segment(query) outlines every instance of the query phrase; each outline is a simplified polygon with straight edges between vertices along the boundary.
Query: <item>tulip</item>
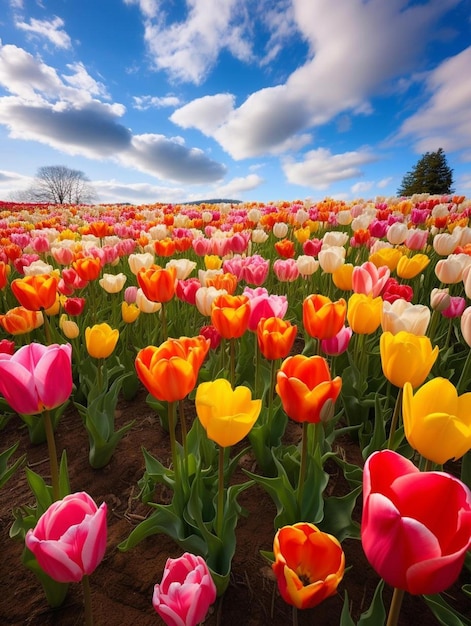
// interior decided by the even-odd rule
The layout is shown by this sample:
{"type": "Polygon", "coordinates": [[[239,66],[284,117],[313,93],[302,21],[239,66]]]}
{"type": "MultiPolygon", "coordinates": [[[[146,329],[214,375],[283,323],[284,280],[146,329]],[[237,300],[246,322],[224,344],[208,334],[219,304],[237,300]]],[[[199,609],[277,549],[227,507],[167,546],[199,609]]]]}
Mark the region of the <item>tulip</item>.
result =
{"type": "Polygon", "coordinates": [[[294,421],[316,423],[330,418],[333,405],[340,393],[342,381],[338,376],[332,380],[327,360],[320,356],[307,357],[300,354],[286,358],[277,374],[276,392],[280,396],[285,413],[294,421]]]}
{"type": "Polygon", "coordinates": [[[450,460],[456,460],[462,457],[471,447],[471,393],[465,393],[459,396],[455,387],[449,380],[438,377],[424,384],[414,395],[412,385],[407,382],[404,387],[403,400],[403,417],[405,434],[409,444],[423,456],[433,462],[441,465],[450,460]]]}
{"type": "Polygon", "coordinates": [[[31,262],[28,266],[24,266],[24,276],[43,275],[50,275],[53,271],[53,266],[50,265],[39,259],[31,262]]]}
{"type": "Polygon", "coordinates": [[[399,262],[403,255],[399,249],[391,247],[384,247],[379,249],[372,253],[369,257],[369,261],[373,263],[377,267],[387,266],[392,273],[396,269],[399,262]]]}
{"type": "Polygon", "coordinates": [[[77,316],[81,315],[84,309],[86,302],[85,298],[75,297],[71,298],[66,298],[63,304],[63,308],[66,313],[71,316],[77,316]]]}
{"type": "Polygon", "coordinates": [[[324,248],[331,247],[338,247],[343,248],[348,241],[349,238],[347,233],[342,231],[329,231],[324,234],[322,241],[324,248]]]}
{"type": "Polygon", "coordinates": [[[210,344],[210,349],[213,350],[217,349],[219,346],[222,338],[221,336],[214,326],[210,325],[205,325],[200,328],[199,334],[203,336],[204,338],[209,340],[210,344]]]}
{"type": "Polygon", "coordinates": [[[289,259],[294,257],[295,253],[295,249],[293,241],[287,239],[283,239],[283,240],[276,242],[274,245],[276,251],[279,256],[285,259],[289,259]]]}
{"type": "Polygon", "coordinates": [[[405,331],[401,331],[394,335],[387,331],[380,336],[380,352],[382,368],[385,377],[394,385],[401,388],[408,382],[415,388],[424,382],[437,358],[439,350],[438,346],[432,349],[431,340],[426,336],[418,336],[405,331]]]}
{"type": "Polygon", "coordinates": [[[459,232],[448,234],[450,233],[440,233],[434,236],[433,241],[433,247],[436,253],[442,256],[447,256],[453,253],[456,248],[459,244],[459,232]]]}
{"type": "Polygon", "coordinates": [[[68,320],[66,315],[62,314],[60,319],[59,326],[63,333],[66,338],[70,339],[74,339],[78,337],[80,333],[79,327],[78,327],[77,323],[71,320],[68,320]]]}
{"type": "Polygon", "coordinates": [[[386,235],[388,241],[393,245],[399,245],[403,243],[406,239],[408,234],[408,228],[406,224],[399,222],[394,222],[389,228],[386,235]]]}
{"type": "Polygon", "coordinates": [[[228,379],[218,379],[214,381],[201,383],[197,388],[195,402],[197,415],[206,432],[208,438],[214,441],[221,447],[228,447],[234,445],[240,441],[247,435],[258,418],[261,410],[261,399],[252,400],[250,388],[243,386],[239,386],[233,389],[228,379]]]}
{"type": "Polygon", "coordinates": [[[72,391],[71,344],[53,344],[47,346],[34,342],[20,348],[12,355],[0,353],[0,392],[14,411],[20,414],[29,415],[35,415],[58,407],[68,399],[72,391]]]}
{"type": "Polygon", "coordinates": [[[246,287],[241,295],[248,296],[250,305],[250,313],[248,325],[249,330],[256,331],[259,321],[263,318],[275,317],[282,318],[285,316],[288,306],[288,302],[286,296],[270,295],[266,289],[261,287],[255,289],[246,287]]]}
{"type": "Polygon", "coordinates": [[[241,337],[247,331],[250,315],[250,304],[249,299],[246,295],[232,296],[228,294],[224,294],[216,297],[212,304],[211,317],[211,323],[218,331],[221,336],[226,339],[232,339],[241,337]]]}
{"type": "Polygon", "coordinates": [[[35,275],[13,280],[10,288],[22,307],[32,311],[38,311],[50,308],[56,301],[58,278],[56,275],[35,275]]]}
{"type": "Polygon", "coordinates": [[[258,244],[262,244],[266,242],[268,238],[269,235],[261,228],[255,228],[252,232],[251,236],[252,242],[258,244]]]}
{"type": "Polygon", "coordinates": [[[105,502],[98,508],[92,498],[85,492],[80,492],[65,496],[62,500],[54,502],[40,518],[34,529],[29,529],[25,537],[25,545],[35,556],[41,569],[53,579],[61,583],[80,582],[85,575],[90,575],[95,570],[102,560],[106,549],[107,531],[106,522],[107,506],[105,502]]]}
{"type": "Polygon", "coordinates": [[[345,322],[346,312],[347,306],[346,301],[342,298],[335,302],[333,302],[326,296],[319,294],[312,294],[303,301],[303,323],[305,331],[311,336],[320,340],[333,338],[339,333],[345,322]]]}
{"type": "Polygon", "coordinates": [[[339,289],[343,291],[351,291],[353,287],[352,282],[352,276],[354,267],[353,264],[345,263],[332,273],[332,280],[335,286],[339,289]]]}
{"type": "Polygon", "coordinates": [[[92,281],[97,279],[100,274],[101,270],[101,261],[99,258],[91,257],[87,257],[83,258],[79,258],[73,262],[72,266],[75,271],[80,278],[84,281],[92,281]]]}
{"type": "Polygon", "coordinates": [[[450,304],[451,298],[448,288],[442,289],[436,288],[432,288],[430,295],[430,304],[431,308],[435,311],[442,312],[447,309],[450,304]]]}
{"type": "Polygon", "coordinates": [[[397,274],[400,278],[411,279],[415,277],[423,271],[427,267],[430,262],[430,258],[424,254],[417,254],[411,257],[402,256],[397,266],[396,270],[397,274]]]}
{"type": "Polygon", "coordinates": [[[453,584],[461,572],[466,554],[471,542],[471,491],[455,477],[442,472],[422,472],[410,461],[391,450],[375,451],[366,461],[363,474],[363,516],[361,526],[361,537],[364,552],[370,564],[387,584],[414,594],[435,594],[443,591],[453,584]]]}
{"type": "Polygon", "coordinates": [[[206,279],[206,286],[208,287],[212,286],[219,290],[225,290],[228,294],[232,295],[235,293],[237,286],[237,277],[233,274],[228,272],[226,273],[220,273],[206,279]]]}
{"type": "Polygon", "coordinates": [[[192,261],[188,259],[172,259],[166,263],[166,270],[170,267],[174,267],[176,271],[176,280],[184,280],[188,278],[191,273],[196,267],[196,262],[192,261]]]}
{"type": "Polygon", "coordinates": [[[383,302],[381,297],[374,298],[363,294],[354,294],[348,299],[347,314],[347,320],[354,333],[361,334],[370,334],[376,331],[380,325],[383,302]]]}
{"type": "Polygon", "coordinates": [[[258,346],[262,355],[267,359],[272,360],[286,358],[290,352],[294,343],[297,333],[297,326],[293,326],[290,322],[277,317],[271,317],[267,318],[262,318],[259,322],[256,329],[258,346]]]}
{"type": "Polygon", "coordinates": [[[327,273],[333,273],[337,270],[344,264],[346,251],[345,248],[338,246],[330,246],[326,248],[323,247],[318,256],[319,263],[322,270],[327,273]]]}
{"type": "Polygon", "coordinates": [[[206,255],[204,256],[204,260],[205,268],[208,270],[217,270],[221,269],[222,265],[222,260],[220,256],[216,255],[206,255]]]}
{"type": "Polygon", "coordinates": [[[381,294],[382,299],[387,302],[392,303],[399,299],[405,300],[406,302],[410,302],[413,298],[413,289],[409,285],[401,284],[394,278],[389,278],[385,285],[381,294]]]}
{"type": "Polygon", "coordinates": [[[0,261],[0,290],[5,288],[8,283],[8,277],[10,273],[10,265],[2,261],[0,261]]]}
{"type": "Polygon", "coordinates": [[[99,281],[100,286],[109,294],[119,293],[122,289],[127,279],[126,275],[123,273],[115,274],[104,273],[102,278],[99,281]]]}
{"type": "Polygon", "coordinates": [[[8,310],[5,315],[0,315],[0,326],[8,333],[12,335],[19,335],[28,333],[41,326],[44,322],[43,313],[39,311],[32,311],[20,306],[8,310]]]}
{"type": "Polygon", "coordinates": [[[88,354],[93,357],[99,359],[103,359],[109,357],[115,348],[119,337],[119,330],[113,329],[106,323],[101,323],[85,329],[85,341],[88,354]]]}
{"type": "Polygon", "coordinates": [[[464,272],[471,262],[471,258],[465,254],[451,254],[445,259],[439,260],[435,266],[435,273],[437,277],[442,283],[449,284],[455,284],[463,280],[464,272]]]}
{"type": "Polygon", "coordinates": [[[292,282],[298,278],[299,274],[299,270],[295,260],[291,258],[292,259],[277,259],[273,264],[273,270],[278,280],[282,282],[292,282]]]}
{"type": "Polygon", "coordinates": [[[374,298],[380,295],[383,288],[390,276],[390,269],[386,266],[377,267],[374,263],[368,261],[359,266],[354,267],[352,274],[352,286],[354,292],[372,296],[374,298]]]}
{"type": "MultiPolygon", "coordinates": [[[[471,348],[471,305],[463,311],[460,322],[460,326],[463,337],[467,345],[471,348]]],[[[0,321],[1,323],[1,318],[0,321]]]]}
{"type": "Polygon", "coordinates": [[[447,318],[451,319],[453,318],[460,317],[466,307],[466,301],[464,297],[458,296],[450,296],[450,302],[448,307],[442,311],[442,315],[447,318]]]}
{"type": "Polygon", "coordinates": [[[175,253],[176,249],[176,245],[174,240],[168,237],[162,239],[154,241],[154,250],[157,256],[164,257],[170,257],[175,253]]]}
{"type": "Polygon", "coordinates": [[[300,274],[304,279],[314,274],[318,270],[319,266],[319,262],[309,255],[301,255],[297,257],[296,262],[300,274]]]}
{"type": "Polygon", "coordinates": [[[161,583],[154,586],[152,602],[154,609],[168,626],[195,626],[203,622],[210,606],[216,600],[217,590],[207,565],[203,558],[185,552],[181,557],[174,559],[167,559],[161,583]]]}
{"type": "Polygon", "coordinates": [[[272,231],[275,237],[279,239],[284,239],[286,236],[288,232],[288,225],[284,222],[278,222],[273,225],[273,227],[272,231]]]}
{"type": "Polygon", "coordinates": [[[138,306],[134,303],[128,304],[125,300],[121,304],[121,313],[122,319],[126,324],[130,324],[134,322],[139,316],[141,311],[138,306]]]}
{"type": "Polygon", "coordinates": [[[157,312],[162,309],[162,304],[159,302],[154,302],[148,299],[145,295],[143,291],[139,288],[136,293],[136,300],[135,302],[141,312],[149,314],[157,312]]]}
{"type": "Polygon", "coordinates": [[[170,267],[165,269],[153,264],[149,269],[142,269],[138,272],[137,277],[138,283],[148,300],[154,302],[165,303],[171,300],[175,294],[176,276],[176,271],[175,267],[170,267]]]}
{"type": "Polygon", "coordinates": [[[398,299],[391,303],[384,300],[381,320],[381,324],[383,332],[389,331],[394,335],[401,331],[405,331],[420,336],[425,334],[430,321],[431,316],[430,309],[424,305],[414,305],[403,299],[398,299]]]}
{"type": "Polygon", "coordinates": [[[13,355],[15,350],[15,342],[10,340],[5,339],[1,339],[0,342],[0,353],[4,353],[6,354],[13,355]]]}
{"type": "Polygon", "coordinates": [[[195,298],[195,303],[198,310],[203,316],[211,316],[212,308],[213,303],[218,297],[227,293],[225,290],[219,290],[214,287],[201,287],[196,291],[195,298]]]}
{"type": "Polygon", "coordinates": [[[148,252],[145,253],[137,254],[130,254],[128,258],[128,262],[131,272],[136,275],[142,270],[149,269],[154,263],[154,255],[148,252]]]}
{"type": "Polygon", "coordinates": [[[321,348],[322,352],[330,356],[337,356],[345,352],[348,348],[352,334],[352,329],[348,327],[344,326],[333,338],[325,339],[321,340],[321,348]]]}
{"type": "Polygon", "coordinates": [[[209,349],[209,340],[201,336],[193,338],[183,338],[178,339],[170,338],[162,343],[159,347],[149,346],[139,351],[136,357],[135,364],[137,375],[148,391],[156,398],[161,401],[173,402],[184,399],[195,387],[200,368],[209,349]]]}
{"type": "Polygon", "coordinates": [[[410,250],[423,250],[426,246],[429,234],[429,230],[420,230],[415,228],[409,230],[408,234],[403,244],[410,250]]]}
{"type": "Polygon", "coordinates": [[[345,569],[345,555],[339,542],[334,536],[321,531],[312,523],[299,522],[293,525],[280,528],[275,535],[273,549],[275,559],[272,568],[277,580],[279,592],[285,602],[299,609],[307,609],[315,607],[328,597],[334,594],[343,577],[345,569]]]}

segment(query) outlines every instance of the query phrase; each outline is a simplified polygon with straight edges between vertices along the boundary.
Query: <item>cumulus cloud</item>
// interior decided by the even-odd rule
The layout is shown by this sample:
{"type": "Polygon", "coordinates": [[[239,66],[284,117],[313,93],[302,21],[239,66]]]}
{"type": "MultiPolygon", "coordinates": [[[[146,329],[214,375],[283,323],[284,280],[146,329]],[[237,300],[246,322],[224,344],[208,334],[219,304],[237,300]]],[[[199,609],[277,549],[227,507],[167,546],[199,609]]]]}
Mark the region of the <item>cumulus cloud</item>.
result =
{"type": "Polygon", "coordinates": [[[468,149],[471,144],[471,81],[467,80],[471,63],[471,46],[460,53],[444,61],[428,75],[425,85],[428,100],[416,113],[408,118],[402,125],[397,138],[409,136],[414,139],[416,152],[436,151],[441,146],[447,153],[463,149],[468,149]]]}
{"type": "MultiPolygon", "coordinates": [[[[178,109],[171,118],[177,123],[184,123],[186,128],[193,127],[212,135],[235,160],[293,149],[293,144],[299,148],[297,136],[310,128],[326,123],[340,113],[366,114],[371,111],[370,97],[381,93],[389,81],[410,70],[423,49],[434,35],[434,27],[444,13],[457,4],[458,0],[433,0],[425,4],[406,5],[402,0],[391,0],[387,2],[365,2],[361,0],[339,0],[334,3],[327,0],[293,0],[294,16],[299,32],[309,46],[310,53],[306,63],[293,72],[284,83],[256,91],[236,108],[235,104],[223,120],[218,120],[218,127],[210,129],[203,121],[205,117],[200,108],[191,109],[191,103],[185,105],[182,115],[178,109]]],[[[178,51],[186,56],[192,56],[187,49],[178,51]]],[[[213,101],[198,102],[213,107],[213,101]]],[[[155,58],[160,59],[159,51],[155,50],[155,58]]],[[[223,94],[227,105],[229,94],[223,94]]],[[[196,45],[190,39],[187,45],[196,45]]],[[[170,29],[163,34],[174,32],[170,29]]]]}
{"type": "Polygon", "coordinates": [[[292,158],[285,158],[283,162],[283,170],[289,182],[318,190],[327,189],[332,183],[362,176],[361,166],[376,161],[377,157],[367,150],[354,151],[341,154],[332,154],[328,149],[320,148],[306,153],[301,161],[296,161],[292,158]]]}
{"type": "Polygon", "coordinates": [[[64,21],[58,17],[54,17],[49,20],[42,20],[31,18],[29,22],[26,22],[19,19],[15,22],[15,26],[19,29],[25,31],[29,36],[38,37],[46,39],[56,47],[62,49],[70,49],[72,45],[70,37],[63,28],[64,26],[64,21]]]}
{"type": "Polygon", "coordinates": [[[231,180],[227,183],[216,187],[214,191],[215,196],[222,198],[239,199],[241,195],[248,191],[252,191],[260,186],[265,181],[261,177],[255,174],[250,174],[244,177],[237,177],[231,180]]]}
{"type": "Polygon", "coordinates": [[[176,203],[185,201],[189,199],[187,192],[184,188],[176,188],[145,183],[134,183],[124,184],[114,180],[96,180],[92,182],[94,190],[96,190],[100,203],[123,203],[127,202],[133,204],[150,204],[162,202],[176,203]]]}
{"type": "Polygon", "coordinates": [[[0,85],[12,95],[0,97],[0,123],[7,127],[11,138],[37,141],[68,154],[85,156],[94,159],[113,159],[127,167],[139,170],[161,179],[191,183],[201,183],[214,182],[223,178],[226,171],[225,166],[211,159],[201,150],[187,147],[181,139],[167,138],[159,134],[134,135],[121,121],[126,111],[124,105],[102,101],[109,97],[103,85],[92,78],[81,63],[67,65],[70,74],[61,75],[38,58],[15,46],[0,44],[0,85]]]}
{"type": "Polygon", "coordinates": [[[134,108],[141,111],[147,110],[153,108],[175,107],[179,105],[180,101],[178,97],[172,95],[162,96],[162,97],[147,95],[142,96],[133,96],[134,104],[134,108]]]}

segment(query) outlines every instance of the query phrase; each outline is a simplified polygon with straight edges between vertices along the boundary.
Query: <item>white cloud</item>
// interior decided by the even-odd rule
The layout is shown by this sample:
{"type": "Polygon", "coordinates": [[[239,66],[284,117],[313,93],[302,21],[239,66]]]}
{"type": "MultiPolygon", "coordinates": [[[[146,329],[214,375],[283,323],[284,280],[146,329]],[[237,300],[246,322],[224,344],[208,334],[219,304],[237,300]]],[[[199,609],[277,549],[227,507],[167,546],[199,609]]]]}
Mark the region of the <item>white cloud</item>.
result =
{"type": "MultiPolygon", "coordinates": [[[[224,120],[218,120],[218,127],[211,130],[212,135],[233,158],[240,159],[291,149],[293,138],[313,126],[324,124],[343,112],[368,114],[371,110],[370,97],[380,94],[389,81],[409,71],[424,48],[435,35],[435,28],[441,16],[460,0],[432,0],[428,3],[405,6],[404,0],[389,0],[385,2],[365,2],[361,0],[293,0],[294,16],[303,39],[308,42],[310,53],[307,62],[291,74],[285,83],[253,92],[239,107],[228,110],[224,120]]],[[[208,128],[202,124],[203,112],[199,108],[191,118],[192,107],[190,102],[184,108],[184,125],[208,132],[208,128]]],[[[198,54],[197,50],[190,51],[189,47],[171,51],[166,42],[166,47],[174,61],[182,54],[182,62],[187,62],[187,55],[198,54]]],[[[164,52],[165,38],[157,37],[159,49],[155,51],[158,65],[164,52]]],[[[204,63],[204,69],[189,71],[188,79],[201,78],[209,65],[204,63]]],[[[178,110],[171,119],[182,121],[178,110]]],[[[197,42],[190,40],[189,45],[193,46],[197,42]]],[[[179,78],[185,78],[183,69],[179,78]]],[[[213,105],[210,101],[206,101],[209,108],[213,105]]]]}
{"type": "Polygon", "coordinates": [[[327,149],[320,148],[306,153],[302,161],[296,161],[291,158],[286,158],[283,162],[283,170],[290,183],[320,190],[326,189],[333,183],[343,180],[362,176],[361,166],[378,159],[369,150],[362,150],[340,154],[333,154],[327,149]]]}
{"type": "Polygon", "coordinates": [[[374,182],[370,181],[366,181],[362,182],[359,182],[354,184],[351,188],[351,192],[355,195],[359,195],[363,194],[368,191],[374,186],[374,182]]]}
{"type": "Polygon", "coordinates": [[[211,136],[224,121],[234,108],[235,99],[232,94],[221,94],[223,93],[212,96],[205,96],[194,100],[188,104],[181,107],[170,116],[170,120],[184,128],[196,127],[206,135],[211,136]]]}
{"type": "Polygon", "coordinates": [[[217,186],[213,193],[219,198],[239,199],[240,195],[247,191],[251,191],[259,187],[264,182],[262,178],[255,174],[250,174],[244,177],[237,177],[231,180],[227,183],[225,185],[217,186]]]}
{"type": "Polygon", "coordinates": [[[29,187],[33,181],[34,178],[6,170],[0,170],[0,198],[5,199],[13,198],[16,193],[29,187]]]}
{"type": "Polygon", "coordinates": [[[29,23],[18,20],[15,22],[15,26],[19,29],[24,31],[31,36],[41,37],[46,39],[59,49],[71,49],[72,46],[70,36],[63,30],[64,22],[60,17],[54,17],[49,20],[40,20],[33,18],[30,19],[29,23]]]}
{"type": "Polygon", "coordinates": [[[393,178],[394,177],[386,177],[377,182],[377,184],[376,186],[381,189],[386,187],[392,182],[393,178]]]}
{"type": "Polygon", "coordinates": [[[471,144],[471,82],[468,78],[471,61],[471,47],[468,47],[459,54],[444,61],[426,78],[426,91],[431,95],[425,105],[403,123],[397,137],[411,136],[415,142],[415,148],[418,153],[429,151],[434,151],[441,147],[447,152],[468,149],[471,144]]]}
{"type": "Polygon", "coordinates": [[[161,179],[197,184],[220,181],[227,171],[225,166],[209,158],[203,151],[185,146],[181,138],[169,138],[156,134],[134,135],[119,119],[127,112],[123,104],[102,102],[99,97],[108,97],[105,87],[93,79],[81,63],[67,66],[73,74],[60,77],[56,71],[36,57],[15,46],[8,45],[0,47],[0,85],[10,92],[11,96],[0,96],[0,123],[7,127],[11,138],[38,141],[69,155],[79,155],[94,159],[110,159],[161,179]]]}
{"type": "Polygon", "coordinates": [[[151,19],[155,17],[159,9],[160,4],[160,0],[124,0],[125,5],[137,5],[142,13],[145,17],[151,19]]]}
{"type": "Polygon", "coordinates": [[[105,203],[111,203],[128,202],[132,204],[151,204],[161,202],[181,202],[187,200],[187,191],[183,188],[174,188],[166,186],[153,185],[148,183],[134,183],[124,184],[114,180],[94,180],[92,184],[97,193],[100,202],[105,203]]]}
{"type": "Polygon", "coordinates": [[[178,97],[171,95],[164,96],[160,97],[148,95],[142,96],[133,96],[134,104],[134,108],[142,111],[154,108],[175,107],[179,105],[180,101],[178,97]]]}

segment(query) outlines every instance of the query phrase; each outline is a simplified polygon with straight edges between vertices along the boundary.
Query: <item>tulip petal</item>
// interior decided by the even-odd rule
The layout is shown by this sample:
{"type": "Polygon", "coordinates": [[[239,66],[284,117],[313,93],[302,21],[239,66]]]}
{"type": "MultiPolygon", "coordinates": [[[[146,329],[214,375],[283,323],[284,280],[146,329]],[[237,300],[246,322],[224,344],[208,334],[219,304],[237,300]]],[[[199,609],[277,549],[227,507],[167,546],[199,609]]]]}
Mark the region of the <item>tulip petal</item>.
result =
{"type": "Polygon", "coordinates": [[[42,408],[40,404],[36,389],[34,378],[32,372],[27,369],[22,365],[12,360],[1,359],[0,362],[0,392],[5,398],[13,410],[20,414],[32,415],[41,412],[42,408]]]}
{"type": "Polygon", "coordinates": [[[59,582],[79,582],[83,576],[83,572],[79,565],[72,560],[61,542],[47,540],[43,541],[36,539],[32,533],[32,531],[28,531],[25,540],[26,545],[36,558],[40,567],[53,579],[59,582]]]}

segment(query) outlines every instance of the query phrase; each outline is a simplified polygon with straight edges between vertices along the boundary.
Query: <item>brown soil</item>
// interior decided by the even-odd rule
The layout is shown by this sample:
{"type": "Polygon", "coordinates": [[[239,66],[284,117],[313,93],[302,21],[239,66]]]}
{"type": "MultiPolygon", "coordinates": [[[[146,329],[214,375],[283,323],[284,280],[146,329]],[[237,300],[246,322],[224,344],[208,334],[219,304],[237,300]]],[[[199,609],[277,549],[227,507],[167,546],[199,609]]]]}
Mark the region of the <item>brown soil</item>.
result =
{"type": "MultiPolygon", "coordinates": [[[[80,418],[70,406],[57,426],[56,439],[58,451],[67,450],[72,491],[86,490],[98,504],[106,500],[108,507],[108,544],[105,558],[91,578],[93,608],[96,626],[154,625],[162,623],[151,604],[153,585],[160,581],[166,558],[180,556],[182,550],[166,535],[154,535],[127,552],[121,553],[116,546],[127,537],[140,516],[146,515],[150,510],[137,499],[137,482],[144,473],[142,446],[163,462],[169,459],[169,441],[154,410],[145,402],[146,394],[142,389],[132,402],[120,401],[117,427],[135,419],[134,426],[120,443],[109,465],[102,470],[93,470],[88,463],[88,438],[80,418]]],[[[274,534],[273,521],[275,509],[271,500],[261,488],[255,486],[243,492],[238,501],[248,510],[248,517],[240,519],[237,532],[238,541],[228,589],[212,608],[205,623],[209,626],[253,626],[262,625],[285,626],[292,623],[292,610],[279,596],[269,567],[259,550],[271,550],[274,534]]],[[[0,623],[16,625],[77,625],[83,623],[81,585],[71,585],[64,604],[58,609],[49,608],[38,580],[21,562],[22,544],[9,538],[13,506],[34,502],[26,482],[24,470],[20,469],[0,491],[0,623]]],[[[366,563],[359,540],[348,540],[343,543],[348,568],[337,594],[315,608],[298,612],[299,625],[313,624],[339,626],[345,592],[347,590],[354,622],[368,608],[379,578],[366,563]]],[[[19,440],[20,444],[15,458],[26,451],[29,466],[44,477],[48,477],[49,468],[46,445],[31,445],[27,430],[15,415],[1,432],[0,452],[19,440]]],[[[400,626],[431,626],[439,624],[421,598],[406,595],[400,618],[400,626]]],[[[460,589],[463,579],[446,593],[447,602],[457,601],[456,607],[468,615],[469,605],[460,589]]],[[[329,491],[334,494],[345,493],[345,482],[336,465],[332,463],[329,491]]],[[[351,462],[362,464],[359,450],[353,442],[342,441],[343,451],[351,462]]],[[[383,597],[388,607],[391,590],[385,587],[383,597]]],[[[294,438],[300,434],[291,426],[289,435],[294,438]]]]}

